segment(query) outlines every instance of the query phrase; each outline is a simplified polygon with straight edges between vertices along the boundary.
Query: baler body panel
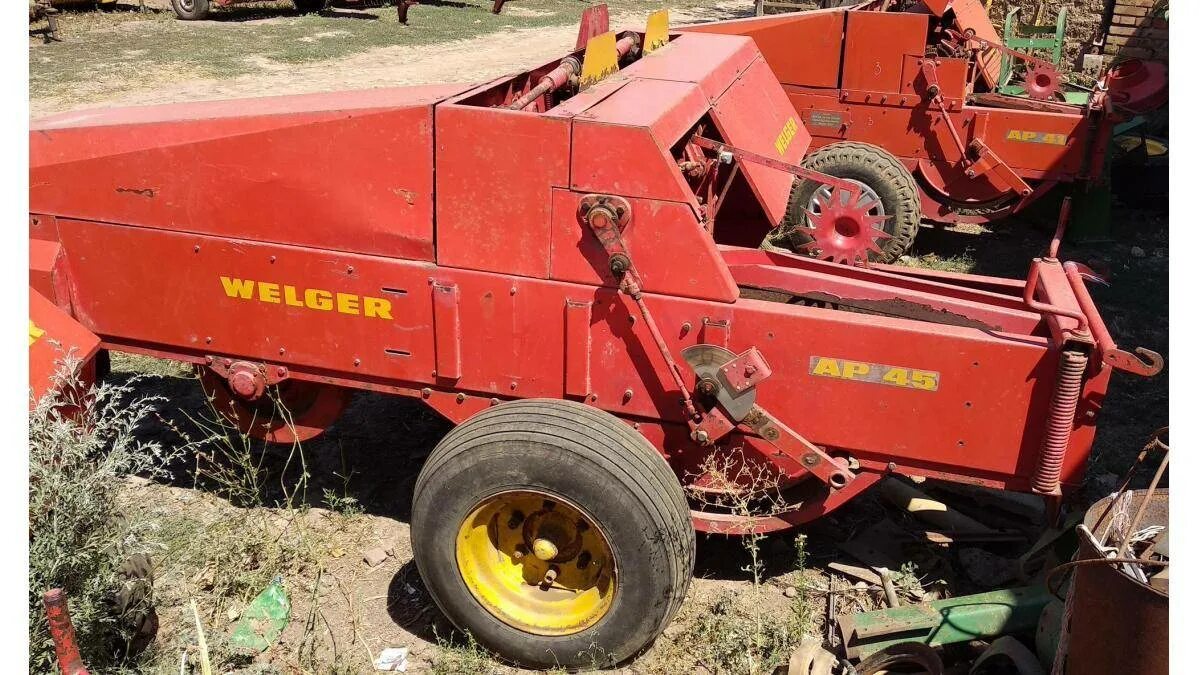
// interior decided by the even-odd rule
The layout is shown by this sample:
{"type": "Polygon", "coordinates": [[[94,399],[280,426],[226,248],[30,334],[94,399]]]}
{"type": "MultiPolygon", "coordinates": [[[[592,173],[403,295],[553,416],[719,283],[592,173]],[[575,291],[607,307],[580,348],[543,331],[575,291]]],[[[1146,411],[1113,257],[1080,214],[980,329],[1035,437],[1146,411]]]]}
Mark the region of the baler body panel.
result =
{"type": "Polygon", "coordinates": [[[64,114],[33,123],[30,138],[30,211],[82,219],[289,243],[342,251],[433,261],[433,103],[465,87],[450,85],[336,94],[301,95],[236,102],[206,102],[64,114]]]}
{"type": "MultiPolygon", "coordinates": [[[[268,363],[287,363],[294,377],[361,379],[411,390],[441,385],[483,397],[566,397],[563,360],[586,359],[594,405],[629,419],[678,420],[678,394],[663,386],[670,376],[662,362],[637,347],[646,330],[631,302],[611,288],[439,267],[424,263],[209,236],[64,220],[59,225],[72,271],[70,288],[78,321],[110,344],[143,344],[198,359],[205,354],[234,354],[268,363]],[[432,283],[458,287],[457,322],[443,324],[435,320],[432,283]],[[450,381],[438,375],[436,341],[444,337],[461,349],[462,375],[450,381]],[[591,307],[585,342],[568,342],[567,303],[591,307]],[[386,299],[389,319],[365,313],[369,298],[386,299]]],[[[1050,338],[748,299],[728,304],[655,294],[647,299],[673,350],[717,339],[736,353],[757,345],[775,372],[759,389],[760,404],[782,413],[813,442],[843,449],[861,460],[899,463],[917,470],[974,476],[1021,488],[1036,462],[1056,364],[1050,338]],[[936,391],[812,374],[813,358],[880,364],[938,374],[936,391]],[[719,321],[729,325],[721,334],[701,329],[719,321]]],[[[1090,445],[1090,423],[1082,421],[1074,436],[1070,479],[1077,478],[1090,445]]],[[[680,445],[661,449],[670,457],[690,451],[680,445]]],[[[885,286],[886,275],[876,272],[872,284],[885,286]]],[[[1039,326],[1036,314],[1029,313],[1030,326],[1039,326]]]]}
{"type": "MultiPolygon", "coordinates": [[[[580,209],[591,192],[628,204],[619,235],[640,276],[639,293],[672,355],[699,343],[761,353],[773,374],[758,386],[759,402],[806,438],[864,467],[854,490],[871,483],[893,463],[904,472],[1027,490],[1040,456],[1059,353],[1073,324],[1026,308],[1020,282],[888,268],[856,268],[722,244],[683,165],[695,134],[796,165],[810,142],[781,86],[747,37],[676,34],[669,44],[577,95],[518,111],[504,106],[556,67],[554,63],[477,87],[358,92],[327,97],[145,109],[40,124],[31,134],[31,232],[61,244],[62,296],[78,322],[109,346],[204,364],[239,359],[299,380],[419,396],[455,422],[504,399],[539,397],[578,399],[624,418],[654,443],[684,481],[703,455],[743,445],[778,468],[790,486],[815,482],[801,465],[748,432],[733,434],[713,448],[692,443],[673,377],[633,299],[617,289],[611,258],[580,209]]],[[[789,172],[743,161],[740,194],[750,203],[728,207],[733,229],[774,226],[793,182],[789,172]]],[[[1067,484],[1081,478],[1109,368],[1095,358],[1062,469],[1067,484]]],[[[1079,307],[1058,263],[1047,264],[1036,297],[1074,312],[1079,307]]],[[[814,502],[814,514],[845,501],[835,493],[814,502]]]]}
{"type": "Polygon", "coordinates": [[[552,188],[570,183],[571,127],[569,120],[473,106],[443,105],[437,109],[437,143],[438,227],[437,260],[440,265],[543,278],[549,275],[552,188]]]}

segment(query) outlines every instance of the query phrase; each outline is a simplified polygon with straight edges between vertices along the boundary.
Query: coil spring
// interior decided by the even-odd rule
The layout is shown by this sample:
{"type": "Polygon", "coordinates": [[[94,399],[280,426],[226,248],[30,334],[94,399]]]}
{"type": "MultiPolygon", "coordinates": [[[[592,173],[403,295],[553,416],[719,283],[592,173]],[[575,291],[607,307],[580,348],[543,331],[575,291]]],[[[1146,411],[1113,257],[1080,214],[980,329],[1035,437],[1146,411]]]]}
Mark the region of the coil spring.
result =
{"type": "Polygon", "coordinates": [[[1085,354],[1073,351],[1064,351],[1061,356],[1057,379],[1048,417],[1038,466],[1033,481],[1034,491],[1046,494],[1057,494],[1060,489],[1062,468],[1082,388],[1083,376],[1089,360],[1085,354]]]}

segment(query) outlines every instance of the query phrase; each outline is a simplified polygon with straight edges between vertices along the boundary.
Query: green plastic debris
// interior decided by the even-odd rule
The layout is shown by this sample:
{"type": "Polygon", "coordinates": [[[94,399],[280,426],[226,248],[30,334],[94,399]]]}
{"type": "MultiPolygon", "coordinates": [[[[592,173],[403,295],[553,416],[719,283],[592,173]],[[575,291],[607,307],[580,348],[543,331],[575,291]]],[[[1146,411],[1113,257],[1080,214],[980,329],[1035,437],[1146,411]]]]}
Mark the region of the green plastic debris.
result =
{"type": "Polygon", "coordinates": [[[290,619],[290,602],[283,586],[281,577],[276,577],[244,610],[230,638],[231,646],[260,652],[264,651],[278,639],[290,619]]]}

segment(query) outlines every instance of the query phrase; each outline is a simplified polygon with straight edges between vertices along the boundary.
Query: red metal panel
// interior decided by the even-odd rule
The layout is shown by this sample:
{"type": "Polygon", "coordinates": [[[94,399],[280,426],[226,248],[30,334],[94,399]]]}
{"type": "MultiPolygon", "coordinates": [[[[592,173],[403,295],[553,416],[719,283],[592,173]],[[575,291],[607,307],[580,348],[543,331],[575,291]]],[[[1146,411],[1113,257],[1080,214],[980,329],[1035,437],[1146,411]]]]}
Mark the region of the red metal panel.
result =
{"type": "MultiPolygon", "coordinates": [[[[699,303],[655,296],[647,299],[674,353],[695,342],[694,328],[706,317],[730,318],[733,329],[729,348],[736,353],[757,345],[773,369],[774,375],[759,387],[759,404],[784,416],[795,429],[815,443],[841,448],[862,459],[899,462],[956,473],[1008,481],[1011,475],[1029,476],[1035,464],[1056,365],[1046,339],[999,334],[971,329],[741,299],[725,316],[699,303]],[[931,392],[810,375],[808,369],[813,356],[892,365],[940,373],[939,387],[931,392]],[[948,422],[931,426],[931,418],[948,422]]],[[[614,375],[593,382],[600,406],[631,415],[668,416],[678,406],[667,391],[655,391],[655,383],[670,382],[666,369],[629,348],[641,323],[627,320],[638,311],[622,297],[613,305],[602,300],[594,309],[593,370],[614,375]],[[635,392],[627,403],[619,404],[626,388],[635,392]]],[[[1027,481],[1019,477],[1013,487],[1027,481]]]]}
{"type": "Polygon", "coordinates": [[[29,285],[38,293],[53,301],[58,298],[55,289],[54,276],[59,264],[59,257],[61,250],[61,245],[57,242],[34,239],[29,240],[29,285]]]}
{"type": "Polygon", "coordinates": [[[427,291],[434,268],[427,263],[401,262],[321,250],[61,219],[62,242],[71,268],[70,284],[77,318],[87,328],[109,340],[163,345],[174,351],[198,355],[212,354],[233,355],[361,377],[363,373],[399,380],[430,382],[434,361],[432,302],[427,291]],[[385,301],[391,321],[378,314],[367,316],[365,297],[385,301]],[[356,309],[350,297],[342,297],[343,307],[338,307],[338,293],[359,298],[356,309]]]}
{"type": "Polygon", "coordinates": [[[569,119],[459,104],[446,104],[437,108],[437,260],[440,265],[544,278],[549,275],[550,218],[550,189],[569,185],[571,125],[569,119]]]}
{"type": "Polygon", "coordinates": [[[439,379],[458,380],[462,375],[462,357],[461,348],[462,336],[459,309],[459,294],[457,285],[440,283],[435,281],[431,286],[433,298],[433,305],[436,369],[436,375],[439,379]]]}
{"type": "Polygon", "coordinates": [[[564,396],[585,397],[591,393],[591,375],[590,371],[591,353],[591,338],[590,331],[592,301],[579,301],[567,299],[565,304],[564,385],[564,396]]]}
{"type": "Polygon", "coordinates": [[[698,84],[708,100],[714,100],[722,94],[738,74],[751,65],[757,56],[754,41],[744,36],[704,36],[699,38],[685,33],[672,40],[667,46],[648,55],[626,68],[624,72],[631,77],[698,84]]]}
{"type": "MultiPolygon", "coordinates": [[[[686,135],[707,110],[709,105],[699,87],[693,83],[645,79],[635,79],[591,107],[582,116],[589,122],[613,124],[646,128],[660,147],[668,150],[686,135]]],[[[583,124],[584,119],[576,118],[577,123],[583,124]]],[[[585,149],[578,154],[587,154],[585,149]]]]}
{"type": "Polygon", "coordinates": [[[30,136],[30,203],[32,212],[238,237],[425,260],[433,259],[433,150],[432,103],[460,87],[439,87],[387,90],[69,113],[34,123],[30,136]]]}
{"type": "MultiPolygon", "coordinates": [[[[713,117],[724,140],[737,147],[798,165],[809,148],[811,140],[809,133],[799,124],[783,90],[761,57],[722,95],[714,107],[713,117]]],[[[743,162],[741,169],[772,225],[782,222],[794,177],[788,173],[755,163],[743,162]]]]}
{"type": "Polygon", "coordinates": [[[31,287],[29,291],[29,364],[30,408],[51,389],[56,375],[59,371],[64,358],[69,356],[85,364],[99,351],[100,339],[77,322],[48,299],[31,287]]]}
{"type": "Polygon", "coordinates": [[[924,55],[929,18],[920,14],[855,11],[848,13],[847,19],[842,80],[842,89],[890,93],[900,93],[904,55],[924,55]]]}
{"type": "Polygon", "coordinates": [[[574,118],[571,149],[571,188],[581,192],[596,192],[632,197],[644,197],[686,203],[697,209],[695,197],[670,153],[672,148],[701,118],[709,107],[699,88],[693,84],[641,79],[631,81],[611,95],[574,118]]]}
{"type": "MultiPolygon", "coordinates": [[[[606,376],[590,379],[596,406],[631,417],[682,421],[677,394],[662,360],[644,351],[646,327],[633,303],[611,289],[453,269],[374,257],[65,220],[60,223],[81,323],[115,345],[126,343],[187,355],[214,353],[286,364],[297,377],[333,376],[361,386],[435,384],[434,304],[426,293],[432,278],[459,291],[462,376],[454,388],[496,397],[562,396],[568,332],[564,301],[591,301],[589,370],[606,376]],[[274,284],[231,296],[220,276],[274,284]],[[390,321],[364,315],[368,297],[389,298],[390,321]],[[327,292],[325,309],[306,301],[311,288],[327,292]]],[[[905,465],[1022,485],[1035,464],[1058,359],[1044,338],[745,299],[727,304],[647,293],[646,300],[674,354],[708,336],[707,325],[728,322],[729,348],[737,353],[758,346],[774,374],[759,386],[759,402],[814,442],[846,450],[866,461],[896,461],[905,465]],[[813,356],[890,365],[939,373],[935,392],[813,375],[809,368],[813,356]]],[[[1073,441],[1066,471],[1077,471],[1083,440],[1073,441]]],[[[860,276],[891,286],[891,274],[862,270],[860,276]]]]}
{"type": "MultiPolygon", "coordinates": [[[[698,222],[693,211],[683,204],[635,199],[631,202],[632,218],[621,235],[638,267],[645,292],[709,299],[732,303],[740,293],[713,240],[698,222]],[[687,256],[679,256],[681,250],[689,251],[687,256]]],[[[615,287],[616,283],[609,269],[607,254],[591,231],[579,223],[578,214],[580,194],[558,189],[554,193],[554,226],[552,234],[552,279],[615,287]]]]}
{"type": "MultiPolygon", "coordinates": [[[[968,64],[965,59],[937,58],[935,68],[937,83],[947,109],[953,112],[961,109],[967,96],[973,92],[968,90],[967,74],[968,64]]],[[[921,69],[921,63],[924,59],[924,55],[905,55],[902,59],[902,84],[901,95],[906,98],[906,102],[912,105],[928,105],[925,101],[929,85],[921,69]]]]}
{"type": "Polygon", "coordinates": [[[743,35],[753,38],[760,52],[783,84],[836,89],[841,61],[842,35],[846,12],[843,8],[790,13],[682,27],[680,31],[743,35]]]}

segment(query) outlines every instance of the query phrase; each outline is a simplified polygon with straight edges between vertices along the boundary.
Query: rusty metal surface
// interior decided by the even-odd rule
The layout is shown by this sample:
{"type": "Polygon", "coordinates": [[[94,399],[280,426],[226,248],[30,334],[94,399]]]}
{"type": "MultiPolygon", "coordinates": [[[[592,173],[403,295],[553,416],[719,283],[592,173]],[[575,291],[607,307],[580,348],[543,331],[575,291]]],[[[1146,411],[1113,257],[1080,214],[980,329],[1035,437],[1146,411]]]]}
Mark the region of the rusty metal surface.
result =
{"type": "MultiPolygon", "coordinates": [[[[1086,565],[1076,568],[1070,608],[1071,621],[1068,631],[1067,653],[1064,672],[1068,675],[1081,675],[1105,672],[1156,675],[1168,673],[1169,598],[1167,593],[1134,579],[1111,565],[1086,565]]],[[[1095,533],[1104,532],[1121,512],[1118,507],[1105,514],[1115,494],[1094,504],[1085,514],[1083,525],[1095,533]]],[[[1142,526],[1169,524],[1169,491],[1159,488],[1151,498],[1142,520],[1142,526]]],[[[1098,559],[1104,557],[1090,538],[1081,534],[1078,559],[1098,559]]],[[[1130,504],[1139,505],[1147,495],[1145,490],[1133,490],[1130,504]]]]}
{"type": "Polygon", "coordinates": [[[61,675],[89,675],[89,671],[83,664],[70,615],[66,594],[62,589],[57,588],[44,592],[43,603],[46,611],[51,637],[53,641],[61,675]]]}

